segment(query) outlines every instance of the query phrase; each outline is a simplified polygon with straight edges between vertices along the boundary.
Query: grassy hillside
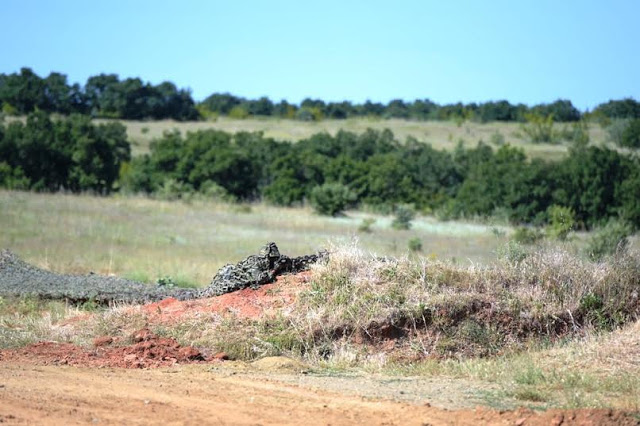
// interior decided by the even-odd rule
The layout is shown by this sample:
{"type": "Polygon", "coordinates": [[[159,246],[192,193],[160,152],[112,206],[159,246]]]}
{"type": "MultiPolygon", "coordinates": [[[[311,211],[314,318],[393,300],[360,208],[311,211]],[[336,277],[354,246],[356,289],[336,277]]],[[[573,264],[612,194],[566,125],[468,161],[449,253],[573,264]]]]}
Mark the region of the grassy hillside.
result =
{"type": "MultiPolygon", "coordinates": [[[[410,136],[430,144],[439,149],[453,149],[461,139],[466,146],[475,146],[480,139],[491,144],[495,134],[502,134],[505,142],[524,148],[527,153],[534,157],[551,159],[560,157],[567,152],[567,144],[534,144],[529,142],[519,123],[496,122],[483,124],[471,122],[465,122],[459,125],[454,122],[426,121],[412,121],[396,119],[385,120],[364,118],[341,120],[325,120],[318,122],[308,122],[271,118],[252,118],[241,120],[220,117],[216,121],[200,122],[152,121],[121,121],[126,125],[129,138],[135,144],[133,148],[134,155],[147,152],[149,143],[154,138],[161,136],[164,131],[175,129],[185,132],[206,129],[217,129],[232,133],[240,131],[262,131],[266,136],[280,140],[295,141],[309,137],[315,133],[324,132],[334,134],[340,130],[360,133],[369,128],[377,130],[390,129],[399,140],[403,141],[410,136]]],[[[591,143],[602,143],[606,141],[606,133],[600,126],[592,124],[588,127],[591,143]]],[[[566,124],[555,124],[557,130],[562,129],[566,124]]]]}

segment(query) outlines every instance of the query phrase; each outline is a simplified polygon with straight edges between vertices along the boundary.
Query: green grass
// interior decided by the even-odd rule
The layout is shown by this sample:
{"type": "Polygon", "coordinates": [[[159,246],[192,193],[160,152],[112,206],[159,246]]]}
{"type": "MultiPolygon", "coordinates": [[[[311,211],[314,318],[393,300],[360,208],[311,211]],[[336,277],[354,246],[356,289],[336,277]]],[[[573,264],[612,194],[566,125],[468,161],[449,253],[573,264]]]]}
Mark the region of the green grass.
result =
{"type": "MultiPolygon", "coordinates": [[[[325,120],[318,122],[309,122],[272,118],[251,118],[242,120],[220,117],[215,121],[205,122],[145,121],[121,121],[126,125],[129,138],[134,144],[133,149],[134,155],[147,152],[150,141],[161,136],[165,131],[177,129],[183,133],[205,129],[216,129],[234,133],[240,131],[261,131],[267,136],[277,140],[296,141],[307,138],[316,133],[327,132],[333,135],[340,130],[362,133],[368,128],[378,130],[391,129],[398,140],[404,142],[409,136],[430,144],[438,149],[453,149],[460,140],[467,146],[474,146],[481,140],[488,144],[498,139],[493,135],[499,134],[503,136],[505,143],[524,148],[529,155],[540,158],[557,159],[567,154],[567,144],[534,144],[529,142],[523,132],[519,123],[508,123],[494,122],[485,124],[469,122],[458,125],[454,122],[440,121],[413,121],[397,119],[382,119],[356,118],[344,120],[325,120]]],[[[599,126],[592,124],[588,127],[591,143],[603,143],[606,139],[606,132],[599,126]]],[[[557,130],[563,128],[565,124],[555,124],[557,130]]]]}
{"type": "Polygon", "coordinates": [[[252,205],[250,209],[235,205],[206,202],[191,203],[160,201],[139,197],[99,197],[0,191],[0,248],[11,249],[28,262],[57,272],[86,274],[91,271],[102,274],[113,274],[145,282],[155,282],[160,278],[168,276],[181,285],[206,285],[219,268],[227,263],[234,263],[258,251],[267,241],[276,241],[282,253],[295,256],[312,253],[327,246],[330,241],[345,242],[358,238],[362,247],[381,256],[401,256],[407,252],[410,238],[420,238],[423,243],[422,254],[432,258],[450,259],[454,257],[461,263],[488,262],[494,259],[498,247],[506,241],[506,236],[496,237],[488,225],[458,222],[441,223],[427,216],[415,220],[411,231],[398,231],[391,228],[392,217],[352,211],[344,217],[334,218],[316,215],[306,208],[276,208],[262,204],[252,205]],[[365,218],[376,218],[368,233],[357,232],[365,218]]]}

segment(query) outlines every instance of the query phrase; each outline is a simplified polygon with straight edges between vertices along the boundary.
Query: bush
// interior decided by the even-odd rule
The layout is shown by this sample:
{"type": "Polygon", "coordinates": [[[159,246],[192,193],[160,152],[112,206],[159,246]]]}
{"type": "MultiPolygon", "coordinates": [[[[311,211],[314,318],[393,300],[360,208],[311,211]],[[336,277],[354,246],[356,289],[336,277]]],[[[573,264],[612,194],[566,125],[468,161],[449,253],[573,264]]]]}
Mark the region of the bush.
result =
{"type": "Polygon", "coordinates": [[[633,227],[626,222],[618,219],[612,219],[605,226],[595,231],[588,244],[586,251],[591,260],[598,261],[608,256],[625,251],[628,245],[628,238],[633,232],[633,227]]]}
{"type": "Polygon", "coordinates": [[[234,106],[230,111],[228,115],[230,118],[239,119],[243,119],[248,118],[249,114],[246,110],[246,109],[241,106],[234,106]]]}
{"type": "Polygon", "coordinates": [[[553,115],[544,116],[539,114],[532,113],[530,114],[525,114],[526,124],[522,125],[523,132],[529,136],[532,143],[557,143],[557,135],[553,128],[554,121],[553,119],[553,115]]]}
{"type": "Polygon", "coordinates": [[[640,148],[640,119],[634,119],[627,125],[622,134],[620,146],[630,148],[640,148]]]}
{"type": "Polygon", "coordinates": [[[21,168],[17,167],[13,169],[5,162],[0,162],[0,187],[6,188],[12,190],[25,190],[29,189],[30,184],[30,180],[25,176],[21,168]]]}
{"type": "Polygon", "coordinates": [[[407,230],[411,228],[411,222],[415,217],[415,212],[412,206],[408,205],[398,205],[395,210],[395,215],[394,219],[392,223],[392,228],[400,230],[407,230]]]}
{"type": "Polygon", "coordinates": [[[575,228],[575,212],[570,208],[556,205],[552,205],[547,211],[549,218],[549,224],[547,231],[550,236],[561,241],[566,241],[568,234],[575,228]]]}
{"type": "Polygon", "coordinates": [[[537,228],[525,227],[520,227],[515,230],[512,238],[516,242],[520,244],[527,244],[527,245],[536,243],[544,237],[544,233],[537,228]]]}
{"type": "Polygon", "coordinates": [[[588,124],[584,121],[578,121],[573,123],[569,126],[566,126],[562,129],[561,134],[562,139],[575,144],[583,146],[588,144],[590,139],[589,134],[588,124]]]}
{"type": "Polygon", "coordinates": [[[189,199],[193,192],[193,188],[189,185],[171,178],[166,178],[162,185],[155,193],[156,197],[163,200],[172,201],[180,199],[189,199]]]}
{"type": "Polygon", "coordinates": [[[217,201],[228,202],[232,202],[236,201],[235,197],[229,194],[227,190],[223,187],[215,182],[207,179],[200,187],[199,192],[205,199],[217,201]]]}
{"type": "Polygon", "coordinates": [[[418,252],[422,251],[422,242],[419,238],[415,237],[411,238],[408,242],[408,247],[409,251],[414,252],[418,252]]]}
{"type": "Polygon", "coordinates": [[[501,146],[505,144],[505,139],[504,135],[500,132],[496,131],[490,135],[490,143],[491,143],[497,146],[501,146]]]}
{"type": "Polygon", "coordinates": [[[372,232],[371,227],[376,221],[375,219],[371,218],[364,218],[358,228],[358,232],[370,233],[372,232]]]}
{"type": "Polygon", "coordinates": [[[340,214],[356,200],[356,196],[347,186],[337,183],[327,183],[320,186],[317,186],[312,189],[310,196],[310,201],[312,206],[317,213],[325,215],[336,216],[340,214]]]}
{"type": "Polygon", "coordinates": [[[610,122],[606,129],[609,141],[619,146],[623,145],[622,139],[624,132],[630,123],[630,119],[615,119],[610,122]]]}

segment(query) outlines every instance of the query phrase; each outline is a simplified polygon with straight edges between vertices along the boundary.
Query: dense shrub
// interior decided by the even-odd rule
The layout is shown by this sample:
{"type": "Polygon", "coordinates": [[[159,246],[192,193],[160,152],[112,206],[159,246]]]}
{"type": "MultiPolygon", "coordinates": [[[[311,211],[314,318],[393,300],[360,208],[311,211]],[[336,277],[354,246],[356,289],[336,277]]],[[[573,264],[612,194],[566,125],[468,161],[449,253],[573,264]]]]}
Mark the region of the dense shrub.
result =
{"type": "Polygon", "coordinates": [[[417,237],[414,237],[408,240],[408,248],[410,252],[421,252],[423,247],[421,239],[417,237]]]}
{"type": "Polygon", "coordinates": [[[324,215],[337,216],[356,201],[356,195],[346,186],[338,183],[327,183],[313,188],[310,194],[310,202],[315,211],[324,215]]]}
{"type": "Polygon", "coordinates": [[[511,239],[517,243],[527,245],[534,244],[544,238],[544,233],[537,228],[533,227],[517,227],[511,239]]]}
{"type": "Polygon", "coordinates": [[[575,214],[571,208],[555,205],[549,207],[547,212],[549,225],[547,229],[548,234],[553,238],[563,241],[567,239],[568,235],[575,227],[575,214]]]}
{"type": "Polygon", "coordinates": [[[392,224],[392,228],[402,230],[407,230],[411,228],[411,223],[415,216],[415,211],[412,206],[408,205],[399,205],[395,208],[394,217],[392,224]]]}
{"type": "Polygon", "coordinates": [[[640,148],[640,119],[635,119],[630,121],[622,133],[620,142],[620,146],[631,148],[640,148]]]}
{"type": "Polygon", "coordinates": [[[621,252],[625,251],[628,245],[628,238],[633,232],[632,226],[622,220],[611,219],[604,227],[597,229],[590,239],[587,247],[586,252],[591,259],[596,261],[601,260],[605,257],[621,252]]]}

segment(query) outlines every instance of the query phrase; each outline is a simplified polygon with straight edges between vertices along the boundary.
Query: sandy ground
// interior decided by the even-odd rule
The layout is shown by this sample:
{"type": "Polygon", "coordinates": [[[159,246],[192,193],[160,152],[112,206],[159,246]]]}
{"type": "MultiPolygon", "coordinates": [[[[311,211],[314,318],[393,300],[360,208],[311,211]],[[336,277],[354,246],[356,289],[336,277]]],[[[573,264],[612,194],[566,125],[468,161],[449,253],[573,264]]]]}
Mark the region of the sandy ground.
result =
{"type": "Polygon", "coordinates": [[[508,425],[593,424],[637,424],[636,420],[621,413],[607,410],[550,411],[538,414],[524,409],[513,411],[498,411],[482,408],[451,411],[430,405],[428,401],[405,402],[366,396],[366,385],[359,393],[323,389],[321,383],[313,388],[303,383],[291,383],[291,374],[242,371],[232,367],[201,365],[178,366],[155,369],[92,368],[61,366],[45,366],[0,362],[0,423],[65,425],[82,424],[309,424],[327,425],[354,424],[442,425],[446,424],[467,425],[487,424],[508,425]]]}

